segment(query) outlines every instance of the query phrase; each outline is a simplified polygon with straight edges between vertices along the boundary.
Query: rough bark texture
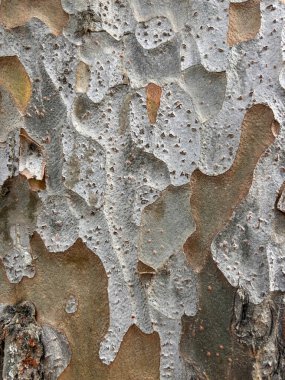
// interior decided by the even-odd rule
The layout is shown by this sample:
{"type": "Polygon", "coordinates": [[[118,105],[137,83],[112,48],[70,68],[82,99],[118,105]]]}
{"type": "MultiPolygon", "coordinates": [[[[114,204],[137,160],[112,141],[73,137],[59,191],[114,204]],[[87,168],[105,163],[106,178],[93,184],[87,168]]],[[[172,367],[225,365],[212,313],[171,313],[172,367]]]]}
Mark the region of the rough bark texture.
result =
{"type": "Polygon", "coordinates": [[[0,0],[0,379],[99,380],[281,380],[285,379],[285,153],[284,147],[285,77],[285,2],[264,0],[0,0]]]}

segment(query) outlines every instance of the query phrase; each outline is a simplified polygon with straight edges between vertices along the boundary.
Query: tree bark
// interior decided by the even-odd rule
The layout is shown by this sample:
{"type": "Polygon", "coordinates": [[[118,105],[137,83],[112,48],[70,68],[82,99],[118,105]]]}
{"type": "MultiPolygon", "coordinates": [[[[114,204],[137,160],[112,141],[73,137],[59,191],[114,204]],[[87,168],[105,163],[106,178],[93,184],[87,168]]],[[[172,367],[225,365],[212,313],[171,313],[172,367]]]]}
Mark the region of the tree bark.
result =
{"type": "Polygon", "coordinates": [[[0,380],[71,380],[196,380],[285,380],[285,211],[284,90],[285,2],[264,0],[161,0],[1,0],[0,6],[0,380]]]}

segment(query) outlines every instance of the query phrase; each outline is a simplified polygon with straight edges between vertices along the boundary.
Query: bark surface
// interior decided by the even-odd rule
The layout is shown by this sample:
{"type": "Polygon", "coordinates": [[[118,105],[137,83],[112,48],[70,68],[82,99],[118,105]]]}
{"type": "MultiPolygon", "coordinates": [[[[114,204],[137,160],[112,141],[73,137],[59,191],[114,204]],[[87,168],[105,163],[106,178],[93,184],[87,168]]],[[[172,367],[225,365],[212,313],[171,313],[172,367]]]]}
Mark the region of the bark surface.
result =
{"type": "Polygon", "coordinates": [[[252,0],[0,0],[0,380],[78,380],[285,380],[285,126],[285,0],[252,0]]]}

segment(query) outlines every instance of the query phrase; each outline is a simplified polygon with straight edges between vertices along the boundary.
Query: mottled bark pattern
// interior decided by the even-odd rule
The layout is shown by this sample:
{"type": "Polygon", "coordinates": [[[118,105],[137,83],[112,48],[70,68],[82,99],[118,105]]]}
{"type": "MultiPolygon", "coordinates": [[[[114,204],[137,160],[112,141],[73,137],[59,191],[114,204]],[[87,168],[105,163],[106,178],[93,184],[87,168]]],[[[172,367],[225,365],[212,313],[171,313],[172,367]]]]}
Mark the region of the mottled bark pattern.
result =
{"type": "Polygon", "coordinates": [[[285,0],[0,0],[0,379],[77,380],[283,380],[285,376],[285,137],[284,126],[285,104],[285,0]]]}

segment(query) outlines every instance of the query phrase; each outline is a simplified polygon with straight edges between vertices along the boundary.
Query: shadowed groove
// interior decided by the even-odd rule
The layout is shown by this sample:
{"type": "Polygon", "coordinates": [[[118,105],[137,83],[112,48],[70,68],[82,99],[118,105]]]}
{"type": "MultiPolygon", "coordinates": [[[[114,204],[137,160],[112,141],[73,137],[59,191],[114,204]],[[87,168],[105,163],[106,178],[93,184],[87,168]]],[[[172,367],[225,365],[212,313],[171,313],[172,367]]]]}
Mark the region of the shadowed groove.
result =
{"type": "Polygon", "coordinates": [[[27,178],[29,186],[32,191],[38,191],[46,189],[45,176],[45,163],[43,151],[42,147],[32,138],[28,134],[22,127],[20,133],[20,147],[19,170],[20,174],[27,178]]]}

